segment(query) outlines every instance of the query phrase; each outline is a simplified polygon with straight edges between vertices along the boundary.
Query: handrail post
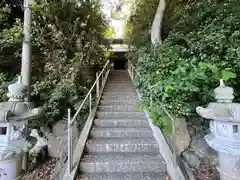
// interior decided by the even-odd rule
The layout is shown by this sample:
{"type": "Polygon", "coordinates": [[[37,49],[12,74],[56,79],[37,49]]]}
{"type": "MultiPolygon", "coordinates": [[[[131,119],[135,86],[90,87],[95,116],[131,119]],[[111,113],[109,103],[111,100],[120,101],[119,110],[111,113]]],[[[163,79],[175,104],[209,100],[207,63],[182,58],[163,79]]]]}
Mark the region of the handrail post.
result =
{"type": "Polygon", "coordinates": [[[176,170],[177,163],[176,154],[176,145],[175,130],[175,126],[173,121],[172,123],[172,143],[173,157],[173,162],[174,170],[176,170]]]}
{"type": "Polygon", "coordinates": [[[89,97],[89,115],[91,113],[92,109],[91,110],[92,102],[92,94],[90,92],[89,97]]]}
{"type": "Polygon", "coordinates": [[[71,129],[72,131],[71,127],[72,129],[71,116],[71,111],[72,110],[68,109],[68,173],[70,174],[72,170],[72,133],[71,129]]]}
{"type": "Polygon", "coordinates": [[[96,81],[97,79],[96,86],[96,96],[98,99],[99,95],[99,85],[98,72],[96,72],[96,81]]]}
{"type": "Polygon", "coordinates": [[[132,78],[134,81],[134,71],[132,67],[132,78]]]}
{"type": "Polygon", "coordinates": [[[104,70],[101,76],[102,78],[102,82],[101,87],[103,87],[104,81],[104,70]]]}
{"type": "Polygon", "coordinates": [[[132,64],[130,65],[131,67],[130,71],[131,73],[132,79],[134,79],[133,74],[134,69],[133,68],[132,64]]]}

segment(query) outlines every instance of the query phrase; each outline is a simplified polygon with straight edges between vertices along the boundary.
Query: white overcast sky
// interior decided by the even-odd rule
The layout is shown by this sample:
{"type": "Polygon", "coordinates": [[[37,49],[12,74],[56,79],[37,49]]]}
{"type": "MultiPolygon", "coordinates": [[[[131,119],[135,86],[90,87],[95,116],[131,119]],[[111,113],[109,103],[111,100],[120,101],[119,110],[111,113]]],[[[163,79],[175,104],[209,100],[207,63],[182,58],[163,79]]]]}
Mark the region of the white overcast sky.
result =
{"type": "Polygon", "coordinates": [[[122,2],[127,1],[125,0],[100,0],[102,7],[102,11],[105,15],[107,18],[111,18],[111,12],[115,10],[117,5],[121,3],[122,2]]]}
{"type": "Polygon", "coordinates": [[[130,4],[127,6],[122,7],[120,14],[120,19],[112,19],[111,15],[119,4],[125,1],[132,2],[135,0],[100,0],[101,4],[101,10],[104,15],[109,20],[109,26],[113,29],[114,35],[115,37],[120,38],[123,36],[124,22],[125,22],[127,17],[129,17],[130,13],[130,8],[132,3],[128,3],[130,4]]]}

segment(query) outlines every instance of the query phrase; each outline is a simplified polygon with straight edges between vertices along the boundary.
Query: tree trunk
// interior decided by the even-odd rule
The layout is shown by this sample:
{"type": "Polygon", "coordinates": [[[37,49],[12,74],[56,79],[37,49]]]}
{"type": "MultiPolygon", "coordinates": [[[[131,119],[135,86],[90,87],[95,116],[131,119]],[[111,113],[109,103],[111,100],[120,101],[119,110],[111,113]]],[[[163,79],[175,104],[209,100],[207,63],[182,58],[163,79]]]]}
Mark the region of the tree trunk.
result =
{"type": "Polygon", "coordinates": [[[152,22],[151,35],[151,40],[152,44],[162,43],[161,30],[162,32],[162,25],[164,14],[164,12],[166,8],[166,3],[165,1],[167,0],[160,0],[159,3],[154,19],[153,24],[152,22]]]}

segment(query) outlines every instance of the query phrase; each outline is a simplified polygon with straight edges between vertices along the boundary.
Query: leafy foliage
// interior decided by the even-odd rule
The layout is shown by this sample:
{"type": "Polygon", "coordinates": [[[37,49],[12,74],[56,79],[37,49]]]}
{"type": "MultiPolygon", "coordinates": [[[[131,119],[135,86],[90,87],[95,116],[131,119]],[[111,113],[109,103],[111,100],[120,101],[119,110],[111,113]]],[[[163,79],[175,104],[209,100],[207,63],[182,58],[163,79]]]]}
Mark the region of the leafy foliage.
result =
{"type": "Polygon", "coordinates": [[[146,42],[150,42],[150,28],[155,15],[156,10],[158,5],[158,1],[154,0],[139,0],[141,1],[136,1],[133,5],[131,10],[132,14],[126,24],[125,32],[125,36],[127,37],[129,43],[133,45],[138,48],[139,47],[144,46],[146,42]]]}
{"type": "MultiPolygon", "coordinates": [[[[52,1],[44,0],[41,3],[32,5],[32,82],[32,100],[39,105],[44,105],[46,110],[45,119],[38,123],[43,123],[47,126],[50,127],[57,121],[64,116],[66,112],[66,108],[71,107],[73,111],[78,103],[83,99],[89,88],[95,78],[95,72],[99,70],[106,61],[106,57],[104,54],[104,48],[107,48],[109,43],[104,34],[106,28],[103,23],[101,18],[99,4],[97,1],[80,1],[56,0],[52,1]]],[[[21,22],[16,18],[16,25],[1,30],[0,34],[1,56],[6,59],[7,67],[16,69],[16,72],[4,71],[4,73],[11,74],[15,74],[19,72],[20,57],[21,49],[21,22]],[[13,58],[18,64],[9,61],[7,56],[8,54],[8,49],[12,50],[13,58]]]]}
{"type": "Polygon", "coordinates": [[[4,0],[0,2],[0,8],[1,6],[0,13],[0,21],[2,25],[7,19],[7,16],[10,11],[10,10],[8,6],[9,5],[7,5],[5,0],[4,0]]]}
{"type": "MultiPolygon", "coordinates": [[[[223,79],[233,86],[236,91],[236,101],[239,97],[238,90],[240,87],[236,77],[240,72],[240,64],[238,63],[240,59],[239,49],[240,43],[240,23],[236,21],[240,18],[239,10],[240,6],[239,1],[235,0],[223,0],[219,1],[213,0],[208,0],[202,1],[194,0],[187,3],[183,1],[180,5],[172,6],[175,4],[170,4],[170,9],[166,12],[165,23],[168,28],[168,32],[162,45],[155,46],[145,45],[151,42],[148,40],[135,46],[136,41],[132,44],[136,47],[140,46],[140,48],[135,48],[128,54],[128,58],[133,61],[140,76],[136,78],[136,85],[143,94],[142,106],[151,111],[152,104],[161,112],[160,102],[163,102],[165,107],[174,117],[183,116],[189,116],[195,113],[195,106],[206,104],[213,100],[213,90],[219,83],[219,79],[223,79]]],[[[154,120],[156,124],[163,124],[165,118],[161,118],[165,114],[158,112],[159,116],[155,116],[154,120]]],[[[142,34],[137,34],[135,29],[135,35],[127,37],[130,39],[141,39],[142,34]]]]}

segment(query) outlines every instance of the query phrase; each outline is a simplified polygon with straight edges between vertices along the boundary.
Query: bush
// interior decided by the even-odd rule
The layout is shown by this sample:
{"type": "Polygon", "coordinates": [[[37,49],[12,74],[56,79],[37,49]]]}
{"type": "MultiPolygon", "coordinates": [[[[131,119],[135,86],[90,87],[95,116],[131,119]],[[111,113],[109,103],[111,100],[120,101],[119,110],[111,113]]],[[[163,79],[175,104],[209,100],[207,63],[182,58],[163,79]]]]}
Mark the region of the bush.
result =
{"type": "MultiPolygon", "coordinates": [[[[71,108],[74,111],[82,100],[95,79],[95,74],[105,63],[107,59],[104,54],[104,49],[108,47],[109,43],[104,34],[105,30],[107,29],[102,21],[98,2],[81,1],[80,4],[74,1],[62,0],[57,0],[51,1],[45,0],[40,3],[32,5],[32,94],[32,99],[37,105],[44,106],[46,110],[45,118],[38,122],[33,122],[33,125],[42,126],[42,124],[50,128],[54,123],[62,118],[66,113],[67,108],[71,108]]],[[[1,47],[0,56],[8,64],[0,62],[0,66],[5,75],[15,76],[20,72],[21,52],[21,22],[17,18],[15,25],[3,27],[0,32],[0,43],[1,47]],[[8,54],[12,55],[10,62],[8,54]],[[16,69],[11,72],[10,69],[16,69]]],[[[6,20],[10,15],[10,11],[4,11],[5,18],[0,18],[6,20]]],[[[1,10],[6,7],[2,5],[0,8],[1,10]]],[[[10,80],[5,78],[4,82],[10,80]]]]}
{"type": "MultiPolygon", "coordinates": [[[[238,81],[234,79],[240,72],[240,64],[238,63],[240,59],[239,49],[240,43],[240,24],[236,20],[240,18],[239,9],[239,1],[235,0],[225,0],[219,1],[212,0],[210,1],[194,1],[184,6],[180,12],[168,19],[174,25],[164,41],[163,44],[155,46],[143,46],[139,49],[135,49],[128,54],[129,59],[134,61],[137,70],[140,76],[136,80],[136,84],[142,93],[143,97],[142,103],[139,107],[144,108],[153,113],[155,124],[164,126],[169,130],[170,123],[164,122],[164,120],[169,121],[169,119],[163,118],[163,112],[156,113],[156,108],[161,112],[160,102],[163,102],[164,106],[174,117],[183,116],[189,116],[195,113],[195,106],[206,104],[213,100],[213,89],[218,86],[220,77],[224,79],[236,89],[240,88],[238,81]]],[[[236,100],[239,100],[239,94],[236,92],[236,100]]],[[[129,36],[130,40],[133,37],[129,36]]]]}

